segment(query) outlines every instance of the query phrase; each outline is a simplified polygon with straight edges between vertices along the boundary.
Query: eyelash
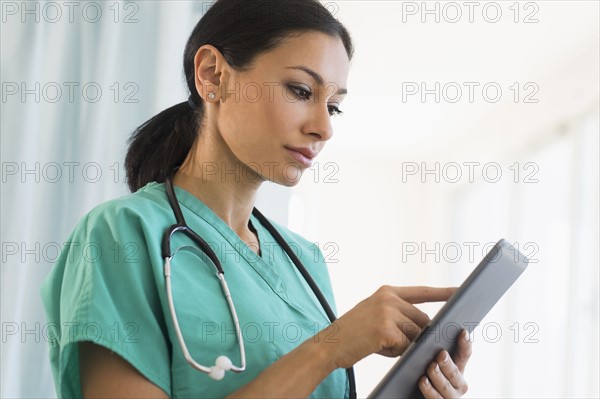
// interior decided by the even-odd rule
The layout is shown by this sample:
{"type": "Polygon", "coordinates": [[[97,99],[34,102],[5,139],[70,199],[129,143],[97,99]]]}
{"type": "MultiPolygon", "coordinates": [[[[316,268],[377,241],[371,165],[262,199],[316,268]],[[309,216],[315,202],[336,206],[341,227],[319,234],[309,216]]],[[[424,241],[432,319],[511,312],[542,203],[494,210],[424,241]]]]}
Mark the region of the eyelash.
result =
{"type": "MultiPolygon", "coordinates": [[[[289,85],[289,88],[295,93],[298,98],[304,101],[310,100],[312,93],[300,87],[289,85]],[[305,95],[300,94],[300,93],[304,93],[305,95]]],[[[343,114],[343,111],[342,111],[338,108],[334,106],[329,106],[330,112],[328,113],[332,116],[339,115],[343,114]]]]}

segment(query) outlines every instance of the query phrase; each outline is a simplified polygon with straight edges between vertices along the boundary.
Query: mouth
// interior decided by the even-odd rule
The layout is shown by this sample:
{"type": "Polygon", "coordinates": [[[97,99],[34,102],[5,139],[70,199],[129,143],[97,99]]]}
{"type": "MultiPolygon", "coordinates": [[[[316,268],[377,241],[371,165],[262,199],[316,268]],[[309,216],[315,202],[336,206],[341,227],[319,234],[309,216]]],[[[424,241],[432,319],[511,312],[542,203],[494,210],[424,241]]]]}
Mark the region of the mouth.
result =
{"type": "Polygon", "coordinates": [[[303,148],[298,148],[286,146],[284,147],[293,158],[300,163],[308,167],[312,166],[313,162],[317,155],[317,152],[307,147],[303,148]]]}

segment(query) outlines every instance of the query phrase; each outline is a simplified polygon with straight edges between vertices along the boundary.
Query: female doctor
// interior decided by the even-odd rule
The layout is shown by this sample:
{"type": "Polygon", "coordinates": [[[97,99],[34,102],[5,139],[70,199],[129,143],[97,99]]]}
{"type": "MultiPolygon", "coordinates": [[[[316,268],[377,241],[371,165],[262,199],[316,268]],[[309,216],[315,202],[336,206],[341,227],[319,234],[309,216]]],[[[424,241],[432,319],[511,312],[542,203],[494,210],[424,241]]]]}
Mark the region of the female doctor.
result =
{"type": "MultiPolygon", "coordinates": [[[[371,353],[398,357],[430,319],[413,304],[432,301],[446,301],[453,292],[451,288],[409,287],[383,287],[332,323],[324,307],[335,305],[323,256],[309,241],[278,224],[274,227],[253,210],[258,189],[265,180],[293,187],[332,137],[331,118],[340,113],[354,47],[347,31],[317,0],[218,0],[196,25],[185,47],[184,68],[190,99],[165,110],[139,127],[133,136],[126,159],[128,181],[132,194],[99,205],[82,219],[67,241],[74,244],[64,251],[41,289],[49,321],[56,323],[50,355],[58,395],[85,397],[353,397],[353,373],[346,370],[371,353]],[[218,258],[216,262],[203,253],[188,228],[198,234],[218,258]],[[309,276],[304,276],[283,246],[288,243],[309,276]],[[227,290],[216,276],[214,263],[218,262],[227,278],[227,290]],[[93,254],[82,251],[83,247],[96,249],[93,254]],[[230,291],[233,308],[224,295],[230,291]],[[176,223],[186,228],[168,229],[176,223]]],[[[460,397],[468,389],[462,374],[472,349],[464,331],[455,354],[440,352],[418,384],[427,398],[460,397]]],[[[390,78],[378,75],[374,68],[373,80],[390,78]]]]}

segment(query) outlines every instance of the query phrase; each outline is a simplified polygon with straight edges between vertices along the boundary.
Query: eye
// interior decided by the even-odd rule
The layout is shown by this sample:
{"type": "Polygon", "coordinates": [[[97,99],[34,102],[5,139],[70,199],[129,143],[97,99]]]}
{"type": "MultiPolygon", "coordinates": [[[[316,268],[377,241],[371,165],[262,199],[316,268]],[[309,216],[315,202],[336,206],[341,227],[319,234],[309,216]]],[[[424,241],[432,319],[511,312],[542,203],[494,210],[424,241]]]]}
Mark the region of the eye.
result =
{"type": "Polygon", "coordinates": [[[299,99],[304,100],[308,100],[311,98],[312,94],[311,92],[307,90],[297,86],[289,85],[288,87],[294,92],[299,99]]]}
{"type": "Polygon", "coordinates": [[[343,111],[342,111],[338,108],[335,106],[329,106],[329,112],[331,116],[339,115],[343,114],[343,111]]]}

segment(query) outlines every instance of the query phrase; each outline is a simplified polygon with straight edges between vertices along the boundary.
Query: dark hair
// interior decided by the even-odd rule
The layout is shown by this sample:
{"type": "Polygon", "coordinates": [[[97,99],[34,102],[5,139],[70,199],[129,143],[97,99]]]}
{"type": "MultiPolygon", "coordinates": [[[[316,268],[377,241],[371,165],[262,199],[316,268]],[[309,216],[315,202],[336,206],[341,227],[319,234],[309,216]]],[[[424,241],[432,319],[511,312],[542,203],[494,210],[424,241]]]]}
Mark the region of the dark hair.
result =
{"type": "Polygon", "coordinates": [[[195,87],[194,57],[198,49],[207,43],[218,49],[231,67],[242,72],[250,68],[255,57],[276,47],[285,39],[294,35],[308,31],[318,31],[341,39],[351,60],[354,51],[351,37],[345,27],[317,0],[217,0],[196,25],[186,45],[184,53],[184,72],[194,108],[186,100],[163,111],[137,128],[129,141],[130,145],[125,160],[126,174],[129,187],[133,193],[150,182],[163,182],[175,168],[181,165],[193,144],[203,117],[204,104],[195,87]]]}

